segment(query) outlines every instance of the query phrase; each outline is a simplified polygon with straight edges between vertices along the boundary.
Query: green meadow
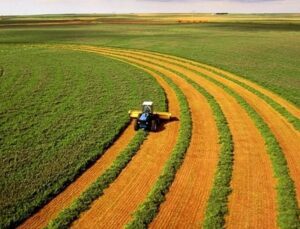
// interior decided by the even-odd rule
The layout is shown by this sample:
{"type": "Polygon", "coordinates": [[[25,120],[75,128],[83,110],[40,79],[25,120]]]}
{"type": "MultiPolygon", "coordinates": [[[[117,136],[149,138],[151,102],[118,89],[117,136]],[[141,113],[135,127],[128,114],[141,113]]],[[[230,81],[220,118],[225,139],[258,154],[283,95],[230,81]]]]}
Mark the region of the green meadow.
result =
{"type": "Polygon", "coordinates": [[[46,21],[47,17],[19,18],[2,19],[1,23],[11,25],[0,30],[0,44],[45,44],[62,43],[85,44],[118,47],[149,50],[167,53],[195,60],[222,68],[252,80],[270,89],[284,97],[298,106],[300,105],[299,91],[300,85],[299,55],[300,51],[300,18],[299,14],[249,15],[245,16],[241,15],[214,16],[204,15],[184,15],[164,14],[162,15],[144,15],[140,16],[130,15],[108,15],[104,16],[90,15],[83,15],[79,16],[73,15],[47,16],[53,21],[79,20],[92,22],[97,24],[75,25],[60,25],[44,26],[40,24],[22,26],[12,26],[10,21],[25,22],[39,20],[46,21]],[[207,23],[176,23],[176,17],[193,18],[200,17],[209,18],[207,23]],[[153,21],[159,21],[163,23],[152,24],[153,21]],[[128,23],[118,23],[126,19],[128,23]]]}

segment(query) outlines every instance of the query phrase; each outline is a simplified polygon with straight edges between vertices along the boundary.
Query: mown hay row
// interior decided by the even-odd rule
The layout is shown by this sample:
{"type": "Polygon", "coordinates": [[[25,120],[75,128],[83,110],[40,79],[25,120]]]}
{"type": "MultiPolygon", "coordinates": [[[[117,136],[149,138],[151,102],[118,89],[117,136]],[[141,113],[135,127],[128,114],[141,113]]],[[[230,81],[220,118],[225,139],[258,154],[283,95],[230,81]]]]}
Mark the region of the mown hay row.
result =
{"type": "MultiPolygon", "coordinates": [[[[225,79],[215,74],[217,70],[209,71],[203,68],[197,68],[198,70],[197,72],[194,68],[190,69],[188,65],[184,64],[184,61],[180,62],[181,63],[171,61],[171,59],[165,62],[168,63],[173,63],[173,65],[169,65],[176,71],[179,69],[184,69],[184,68],[188,69],[190,75],[196,76],[197,74],[204,75],[210,78],[212,78],[224,84],[237,92],[253,106],[264,118],[267,123],[273,123],[269,120],[266,119],[270,116],[272,111],[272,117],[276,119],[275,125],[270,125],[270,127],[275,134],[279,141],[283,144],[283,141],[280,141],[289,137],[289,141],[292,141],[292,144],[287,144],[288,141],[284,143],[285,144],[284,148],[290,148],[285,150],[292,152],[292,146],[298,145],[295,142],[299,136],[299,132],[289,126],[288,122],[284,122],[280,119],[278,115],[276,115],[274,110],[271,109],[263,98],[258,97],[255,93],[251,94],[248,90],[246,90],[240,85],[235,83],[230,80],[225,79]],[[281,134],[279,128],[286,132],[281,134]],[[263,108],[269,109],[267,113],[263,108]],[[184,67],[178,67],[182,65],[184,67]]],[[[155,62],[156,58],[153,54],[147,59],[158,65],[162,64],[160,56],[155,62]]],[[[293,111],[297,115],[300,111],[296,108],[287,103],[284,104],[290,107],[290,111],[293,111]]],[[[136,53],[138,52],[128,51],[124,50],[124,52],[129,53],[136,53]]],[[[141,57],[145,56],[145,53],[140,54],[141,57]]],[[[156,54],[159,56],[164,54],[156,54]]],[[[172,58],[177,59],[177,56],[172,58]]],[[[257,94],[261,94],[259,91],[257,94]]],[[[227,73],[231,76],[232,74],[227,73]]],[[[299,159],[295,161],[300,161],[299,159]]],[[[292,154],[295,156],[296,154],[292,154]]],[[[297,117],[294,118],[297,119],[297,117]]]]}

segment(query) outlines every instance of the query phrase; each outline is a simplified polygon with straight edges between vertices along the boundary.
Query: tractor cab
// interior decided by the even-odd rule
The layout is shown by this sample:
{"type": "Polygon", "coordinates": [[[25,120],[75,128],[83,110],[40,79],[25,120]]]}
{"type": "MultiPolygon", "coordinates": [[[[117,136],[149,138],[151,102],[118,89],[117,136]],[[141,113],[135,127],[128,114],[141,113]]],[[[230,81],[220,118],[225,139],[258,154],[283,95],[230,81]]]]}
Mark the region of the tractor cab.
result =
{"type": "Polygon", "coordinates": [[[144,101],[142,104],[142,112],[145,113],[153,113],[153,102],[151,101],[144,101]]]}

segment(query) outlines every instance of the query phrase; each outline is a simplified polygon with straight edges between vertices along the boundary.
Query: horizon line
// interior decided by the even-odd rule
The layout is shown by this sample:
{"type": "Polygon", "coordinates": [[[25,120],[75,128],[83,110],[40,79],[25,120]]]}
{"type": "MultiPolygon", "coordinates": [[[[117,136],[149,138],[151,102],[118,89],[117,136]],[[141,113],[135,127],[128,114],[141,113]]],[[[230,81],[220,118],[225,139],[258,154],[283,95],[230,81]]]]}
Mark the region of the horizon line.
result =
{"type": "Polygon", "coordinates": [[[260,14],[300,14],[300,12],[249,12],[245,13],[241,12],[231,12],[233,13],[227,12],[220,12],[217,11],[213,12],[140,12],[122,13],[108,12],[102,13],[98,12],[80,13],[69,13],[71,12],[65,13],[44,13],[38,14],[40,13],[34,14],[0,14],[1,18],[3,16],[45,16],[50,15],[48,16],[55,15],[126,15],[145,14],[213,14],[222,13],[234,15],[237,14],[247,15],[260,14]]]}

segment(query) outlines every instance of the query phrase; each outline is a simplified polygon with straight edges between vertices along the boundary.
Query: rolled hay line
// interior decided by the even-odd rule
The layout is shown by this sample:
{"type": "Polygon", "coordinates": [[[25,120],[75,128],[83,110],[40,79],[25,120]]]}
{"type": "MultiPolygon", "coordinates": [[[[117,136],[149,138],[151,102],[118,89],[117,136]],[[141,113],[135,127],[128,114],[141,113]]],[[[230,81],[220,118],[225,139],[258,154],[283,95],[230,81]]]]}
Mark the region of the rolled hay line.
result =
{"type": "MultiPolygon", "coordinates": [[[[132,55],[123,54],[122,57],[123,55],[125,59],[129,59],[131,60],[149,67],[154,67],[158,69],[165,74],[173,78],[179,78],[181,77],[177,76],[170,71],[163,70],[165,69],[163,68],[158,68],[157,65],[148,64],[148,62],[144,62],[140,60],[143,58],[135,57],[134,59],[132,55]]],[[[231,124],[234,125],[232,124],[236,125],[236,129],[238,130],[241,128],[237,127],[240,125],[238,123],[246,121],[244,117],[239,117],[237,121],[236,118],[232,117],[231,118],[231,124]]],[[[226,113],[229,114],[239,114],[240,112],[237,113],[229,107],[232,107],[232,105],[228,104],[226,105],[228,105],[226,113]],[[229,108],[230,108],[229,111],[228,108],[229,108]]],[[[113,54],[111,53],[112,51],[109,52],[105,51],[105,53],[107,53],[114,56],[114,55],[118,56],[118,51],[114,52],[117,54],[113,54]]],[[[229,100],[230,98],[225,94],[221,96],[221,98],[228,97],[229,100]]],[[[177,79],[176,81],[179,86],[180,84],[181,86],[182,82],[179,82],[177,79]]],[[[236,133],[236,136],[240,136],[244,134],[240,134],[236,133]]],[[[232,98],[230,103],[231,103],[235,100],[233,99],[232,98]]],[[[256,143],[254,142],[250,145],[254,145],[256,143]]],[[[257,152],[260,152],[259,149],[256,149],[257,152]]],[[[237,103],[234,105],[238,106],[237,109],[239,106],[237,103]]],[[[243,147],[243,143],[239,148],[243,147]]],[[[248,118],[247,117],[248,121],[252,121],[248,118]]],[[[264,149],[264,146],[262,142],[262,146],[264,149]]],[[[253,123],[253,128],[255,128],[254,125],[253,123]]],[[[246,112],[244,112],[245,114],[246,116],[246,112]]],[[[219,98],[217,99],[220,99],[220,95],[219,98]]],[[[152,57],[151,61],[153,59],[152,57]]]]}
{"type": "MultiPolygon", "coordinates": [[[[241,96],[229,87],[221,83],[217,80],[202,73],[197,73],[202,77],[212,82],[225,90],[236,99],[241,106],[245,109],[254,122],[263,137],[273,166],[273,170],[278,182],[277,185],[277,196],[278,216],[277,221],[278,225],[282,228],[295,228],[299,227],[299,212],[295,189],[295,185],[289,174],[289,169],[283,152],[277,140],[272,131],[267,124],[255,109],[253,109],[249,103],[241,96]]],[[[215,226],[222,227],[225,220],[218,221],[216,217],[207,217],[204,222],[204,227],[210,228],[215,226]]],[[[206,217],[211,214],[218,215],[217,211],[210,207],[210,204],[208,204],[206,217]]],[[[216,200],[218,198],[212,198],[216,200]]],[[[222,213],[222,210],[218,211],[222,213]]]]}
{"type": "MultiPolygon", "coordinates": [[[[220,178],[217,182],[219,186],[217,187],[227,191],[223,192],[219,192],[218,198],[222,197],[223,198],[220,205],[224,206],[225,201],[225,206],[220,211],[226,212],[227,208],[226,206],[228,194],[230,193],[230,187],[228,187],[230,183],[232,168],[232,152],[233,146],[231,141],[232,141],[229,129],[224,128],[224,125],[227,126],[226,120],[219,116],[218,122],[219,128],[224,129],[220,138],[222,146],[221,158],[219,164],[219,169],[217,173],[224,172],[226,179],[222,176],[222,181],[220,185],[220,178]]],[[[152,220],[156,214],[157,209],[158,211],[159,204],[164,198],[165,191],[160,189],[158,191],[154,187],[154,191],[150,193],[148,198],[138,209],[134,214],[134,219],[127,225],[129,228],[134,227],[146,227],[152,220]],[[161,201],[158,201],[158,197],[152,197],[158,192],[162,194],[160,197],[161,201]],[[152,205],[153,202],[157,204],[157,206],[152,205]],[[151,212],[147,213],[147,209],[149,212],[151,208],[151,212]]],[[[202,88],[198,85],[200,87],[196,88],[203,94],[209,98],[215,112],[222,112],[216,103],[211,102],[213,98],[202,88]]],[[[159,186],[162,184],[158,182],[159,186]]],[[[224,217],[225,214],[221,216],[224,217]]]]}

